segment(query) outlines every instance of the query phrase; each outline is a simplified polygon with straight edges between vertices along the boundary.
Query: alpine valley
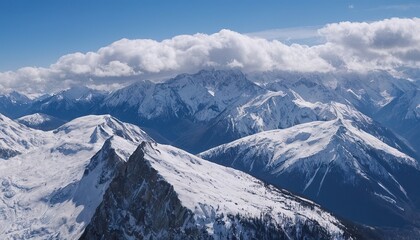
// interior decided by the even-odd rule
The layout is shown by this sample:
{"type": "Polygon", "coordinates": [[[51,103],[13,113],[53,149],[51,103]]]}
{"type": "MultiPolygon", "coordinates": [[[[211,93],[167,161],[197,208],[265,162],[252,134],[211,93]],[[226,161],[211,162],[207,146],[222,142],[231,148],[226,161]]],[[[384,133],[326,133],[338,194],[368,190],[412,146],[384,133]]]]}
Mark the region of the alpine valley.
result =
{"type": "Polygon", "coordinates": [[[160,83],[143,80],[111,92],[101,91],[79,86],[49,95],[31,98],[17,92],[0,95],[0,239],[382,239],[416,239],[420,238],[420,116],[420,84],[415,80],[396,77],[384,71],[311,73],[273,71],[244,73],[238,70],[220,70],[206,69],[193,74],[181,74],[160,83]]]}

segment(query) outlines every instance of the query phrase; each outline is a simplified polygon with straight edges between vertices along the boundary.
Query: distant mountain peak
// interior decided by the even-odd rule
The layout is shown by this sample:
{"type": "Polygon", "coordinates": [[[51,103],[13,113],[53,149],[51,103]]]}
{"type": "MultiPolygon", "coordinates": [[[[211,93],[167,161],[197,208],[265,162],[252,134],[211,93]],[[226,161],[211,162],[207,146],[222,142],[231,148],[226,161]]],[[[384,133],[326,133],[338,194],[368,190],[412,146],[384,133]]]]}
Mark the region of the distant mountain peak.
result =
{"type": "Polygon", "coordinates": [[[30,99],[25,95],[16,91],[13,91],[9,93],[5,96],[8,96],[12,101],[22,103],[27,103],[31,101],[31,99],[30,99]]]}
{"type": "Polygon", "coordinates": [[[89,100],[96,95],[103,95],[107,92],[103,91],[95,90],[83,85],[75,85],[54,95],[64,97],[66,98],[76,100],[89,100]]]}
{"type": "Polygon", "coordinates": [[[26,126],[31,128],[38,129],[46,131],[55,129],[64,124],[66,122],[62,120],[52,116],[42,113],[33,113],[35,114],[26,115],[14,120],[26,126]]]}

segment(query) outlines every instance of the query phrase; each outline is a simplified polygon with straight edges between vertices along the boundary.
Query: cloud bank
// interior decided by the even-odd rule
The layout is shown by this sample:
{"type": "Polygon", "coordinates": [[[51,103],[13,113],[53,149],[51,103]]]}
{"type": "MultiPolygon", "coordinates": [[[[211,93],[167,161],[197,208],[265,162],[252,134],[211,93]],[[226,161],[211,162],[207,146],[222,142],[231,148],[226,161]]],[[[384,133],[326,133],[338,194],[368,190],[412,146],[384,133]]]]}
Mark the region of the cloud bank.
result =
{"type": "Polygon", "coordinates": [[[279,70],[286,71],[310,72],[353,71],[363,72],[374,70],[396,71],[402,68],[420,68],[420,18],[407,19],[393,18],[369,23],[363,22],[344,22],[329,24],[318,30],[318,34],[325,39],[324,43],[313,46],[294,44],[288,45],[276,40],[270,40],[242,34],[228,30],[224,30],[210,35],[205,34],[181,35],[160,42],[148,39],[122,39],[113,43],[94,52],[68,54],[63,56],[47,68],[27,67],[14,71],[0,72],[0,88],[6,91],[11,89],[31,94],[38,93],[44,93],[65,88],[74,84],[83,84],[100,88],[117,87],[129,81],[147,78],[156,79],[186,72],[195,72],[205,68],[238,68],[246,72],[279,70]]]}
{"type": "Polygon", "coordinates": [[[319,30],[318,32],[326,38],[326,42],[320,54],[324,59],[328,59],[327,55],[331,55],[331,52],[335,53],[329,61],[334,68],[344,68],[357,71],[363,71],[379,69],[382,70],[394,70],[401,67],[416,68],[420,67],[420,18],[406,19],[402,19],[394,18],[370,23],[359,23],[345,22],[330,24],[319,30]],[[334,57],[338,60],[333,61],[334,57]]]}

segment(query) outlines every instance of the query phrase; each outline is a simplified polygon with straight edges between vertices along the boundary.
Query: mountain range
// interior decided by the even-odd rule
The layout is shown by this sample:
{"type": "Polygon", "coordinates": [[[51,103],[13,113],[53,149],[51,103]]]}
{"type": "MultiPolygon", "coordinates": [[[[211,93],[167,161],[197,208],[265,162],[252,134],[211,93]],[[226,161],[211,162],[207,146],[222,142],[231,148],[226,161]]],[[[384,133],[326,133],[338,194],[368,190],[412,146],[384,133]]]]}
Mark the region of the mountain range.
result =
{"type": "Polygon", "coordinates": [[[420,128],[414,128],[419,121],[416,112],[420,103],[412,89],[419,89],[417,83],[403,79],[398,79],[382,72],[376,72],[363,75],[345,74],[296,74],[272,72],[245,75],[237,70],[203,70],[195,74],[183,74],[162,83],[155,83],[148,81],[141,81],[110,93],[95,90],[78,86],[58,93],[29,100],[16,92],[0,97],[0,112],[11,118],[16,118],[31,114],[42,113],[66,121],[89,114],[110,114],[124,121],[140,126],[158,141],[171,144],[193,153],[197,153],[218,145],[258,132],[288,127],[316,120],[330,120],[336,117],[335,110],[331,109],[334,102],[341,103],[355,110],[358,114],[362,113],[371,118],[382,127],[387,127],[413,150],[419,153],[420,149],[416,137],[420,128]],[[398,109],[409,109],[402,119],[400,112],[388,110],[399,101],[398,109]],[[409,122],[402,128],[400,123],[405,120],[409,122]]]}
{"type": "Polygon", "coordinates": [[[416,81],[398,78],[381,71],[361,74],[343,72],[327,73],[262,72],[245,74],[237,70],[203,70],[194,74],[182,74],[163,82],[139,81],[113,92],[105,92],[78,86],[53,94],[31,99],[20,93],[14,92],[0,96],[0,156],[4,164],[0,167],[3,194],[0,208],[1,236],[12,238],[98,238],[102,234],[108,238],[139,238],[206,239],[255,238],[262,239],[283,238],[310,239],[331,238],[335,239],[380,238],[420,237],[420,191],[416,187],[420,179],[419,153],[420,149],[419,106],[419,86],[416,81]]]}
{"type": "Polygon", "coordinates": [[[3,238],[25,239],[29,238],[42,239],[74,239],[79,237],[83,239],[110,238],[164,238],[183,239],[187,236],[192,239],[207,239],[215,235],[222,239],[235,237],[248,239],[257,238],[263,239],[292,237],[310,239],[328,238],[347,239],[357,236],[352,225],[347,225],[312,202],[296,196],[284,190],[267,185],[245,173],[206,161],[174,147],[158,144],[137,126],[124,123],[108,115],[100,115],[77,118],[52,131],[33,130],[1,115],[1,124],[22,134],[18,139],[14,134],[8,140],[9,131],[1,131],[2,144],[19,150],[15,156],[2,157],[1,173],[0,234],[3,238]],[[27,144],[17,148],[24,140],[27,144]]]}

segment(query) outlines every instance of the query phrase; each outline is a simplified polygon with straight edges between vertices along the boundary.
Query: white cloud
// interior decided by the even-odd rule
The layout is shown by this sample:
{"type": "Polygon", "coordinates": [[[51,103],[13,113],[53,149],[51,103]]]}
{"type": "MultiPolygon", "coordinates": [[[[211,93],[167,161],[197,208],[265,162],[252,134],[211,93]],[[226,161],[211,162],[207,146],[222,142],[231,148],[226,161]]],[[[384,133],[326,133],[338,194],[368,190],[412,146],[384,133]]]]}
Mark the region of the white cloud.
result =
{"type": "Polygon", "coordinates": [[[370,70],[381,69],[386,70],[401,67],[405,67],[416,68],[420,67],[420,18],[406,19],[393,18],[369,23],[363,22],[359,23],[345,22],[330,24],[319,30],[320,34],[326,37],[327,43],[323,47],[323,53],[321,51],[321,56],[325,59],[333,57],[344,63],[346,68],[352,70],[370,70]],[[328,57],[322,56],[324,54],[331,56],[328,57]]]}
{"type": "MultiPolygon", "coordinates": [[[[325,38],[325,42],[321,44],[312,46],[297,44],[287,45],[277,40],[270,40],[226,30],[213,34],[180,35],[160,42],[148,39],[138,39],[134,40],[122,39],[102,48],[95,52],[69,54],[62,57],[48,68],[27,67],[14,71],[0,73],[0,89],[7,90],[12,89],[28,93],[36,93],[52,91],[68,87],[73,84],[84,84],[97,87],[102,89],[111,86],[115,87],[135,79],[146,78],[161,78],[185,72],[195,72],[205,68],[239,68],[245,72],[275,70],[307,72],[325,72],[338,70],[363,71],[380,69],[389,70],[404,67],[418,68],[420,64],[420,18],[404,19],[393,18],[370,23],[344,22],[326,25],[316,33],[325,38]]],[[[307,36],[308,32],[302,32],[303,36],[307,36]]],[[[313,36],[312,29],[308,35],[313,36]]]]}

